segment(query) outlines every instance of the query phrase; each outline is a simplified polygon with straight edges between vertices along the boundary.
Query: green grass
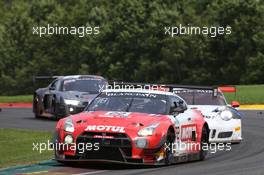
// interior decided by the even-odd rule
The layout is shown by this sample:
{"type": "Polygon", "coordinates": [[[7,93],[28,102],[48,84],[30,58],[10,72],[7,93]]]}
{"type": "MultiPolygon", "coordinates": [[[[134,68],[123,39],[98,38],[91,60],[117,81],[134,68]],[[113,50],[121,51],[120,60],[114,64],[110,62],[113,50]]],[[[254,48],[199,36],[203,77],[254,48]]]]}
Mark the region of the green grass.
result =
{"type": "Polygon", "coordinates": [[[20,95],[16,96],[0,96],[0,103],[6,103],[21,102],[32,102],[33,96],[31,95],[20,95]]]}
{"type": "Polygon", "coordinates": [[[232,93],[225,93],[225,96],[227,100],[229,103],[234,100],[238,101],[241,104],[264,104],[264,85],[240,85],[236,86],[237,90],[236,94],[232,93]]]}
{"type": "Polygon", "coordinates": [[[39,151],[33,150],[33,143],[47,143],[47,140],[51,140],[52,134],[51,132],[37,131],[24,130],[12,129],[0,129],[0,168],[17,165],[22,165],[36,163],[44,160],[48,160],[52,159],[53,151],[47,151],[49,150],[43,151],[40,155],[39,151]]]}

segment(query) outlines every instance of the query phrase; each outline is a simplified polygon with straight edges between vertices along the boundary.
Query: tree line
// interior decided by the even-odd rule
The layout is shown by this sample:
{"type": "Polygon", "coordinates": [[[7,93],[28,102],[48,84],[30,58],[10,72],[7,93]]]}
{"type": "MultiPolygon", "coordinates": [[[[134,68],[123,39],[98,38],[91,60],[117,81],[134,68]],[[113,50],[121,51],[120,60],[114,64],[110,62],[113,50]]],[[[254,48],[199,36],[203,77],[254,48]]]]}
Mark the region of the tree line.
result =
{"type": "Polygon", "coordinates": [[[207,85],[238,84],[260,84],[264,82],[264,1],[258,0],[146,0],[43,0],[37,1],[31,0],[0,0],[0,95],[31,94],[35,87],[32,81],[32,75],[61,75],[84,74],[96,74],[101,75],[111,80],[122,80],[127,81],[207,85]],[[77,27],[84,26],[100,26],[100,34],[82,37],[75,35],[46,35],[41,37],[33,34],[33,27],[46,25],[69,26],[77,27]],[[179,26],[180,24],[187,26],[216,26],[231,27],[233,32],[229,35],[221,35],[214,37],[203,35],[180,35],[173,37],[165,34],[164,27],[169,26],[179,26]]]}

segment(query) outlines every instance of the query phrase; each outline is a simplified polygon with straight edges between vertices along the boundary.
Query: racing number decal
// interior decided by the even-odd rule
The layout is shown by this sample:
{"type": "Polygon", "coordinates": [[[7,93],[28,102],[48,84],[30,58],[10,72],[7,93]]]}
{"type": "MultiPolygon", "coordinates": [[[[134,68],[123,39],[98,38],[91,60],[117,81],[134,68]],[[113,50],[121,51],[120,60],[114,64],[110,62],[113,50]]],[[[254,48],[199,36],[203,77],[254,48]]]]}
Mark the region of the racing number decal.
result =
{"type": "Polygon", "coordinates": [[[187,125],[182,125],[181,130],[181,141],[195,141],[196,139],[196,125],[194,124],[191,124],[187,125]]]}

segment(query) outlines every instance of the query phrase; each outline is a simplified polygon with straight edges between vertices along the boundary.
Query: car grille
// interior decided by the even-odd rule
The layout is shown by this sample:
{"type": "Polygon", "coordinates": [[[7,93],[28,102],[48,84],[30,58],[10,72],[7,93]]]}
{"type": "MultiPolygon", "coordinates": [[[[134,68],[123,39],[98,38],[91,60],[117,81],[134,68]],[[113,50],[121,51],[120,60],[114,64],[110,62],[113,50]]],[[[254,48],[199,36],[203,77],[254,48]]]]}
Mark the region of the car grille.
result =
{"type": "Polygon", "coordinates": [[[228,138],[232,136],[233,132],[231,131],[227,132],[221,132],[218,134],[218,138],[228,138]]]}
{"type": "Polygon", "coordinates": [[[85,159],[102,159],[109,160],[124,161],[124,157],[131,157],[132,155],[132,144],[130,139],[126,134],[116,133],[106,133],[90,132],[86,132],[81,135],[77,137],[76,143],[78,144],[82,143],[83,144],[91,143],[93,144],[98,143],[99,149],[100,150],[86,150],[82,151],[77,149],[77,155],[85,159]]]}

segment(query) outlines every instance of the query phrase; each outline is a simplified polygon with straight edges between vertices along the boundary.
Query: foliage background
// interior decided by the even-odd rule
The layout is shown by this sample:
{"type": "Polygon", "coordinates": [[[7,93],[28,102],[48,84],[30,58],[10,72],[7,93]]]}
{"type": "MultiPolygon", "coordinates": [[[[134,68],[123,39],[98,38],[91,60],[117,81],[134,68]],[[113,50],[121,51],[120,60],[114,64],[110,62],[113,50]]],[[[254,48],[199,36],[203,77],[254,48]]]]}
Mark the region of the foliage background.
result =
{"type": "Polygon", "coordinates": [[[264,83],[264,1],[260,0],[146,0],[43,0],[36,1],[31,0],[0,0],[0,95],[11,95],[31,93],[34,89],[32,75],[57,75],[80,74],[98,74],[110,79],[133,81],[188,84],[212,85],[227,84],[259,84],[264,83]],[[63,26],[81,26],[87,24],[94,26],[100,26],[100,34],[96,36],[89,36],[82,38],[70,35],[56,35],[41,37],[32,34],[32,27],[50,24],[57,24],[63,26]],[[232,26],[232,34],[213,38],[201,35],[180,36],[172,38],[164,34],[164,26],[177,26],[180,24],[198,26],[232,26]]]}

